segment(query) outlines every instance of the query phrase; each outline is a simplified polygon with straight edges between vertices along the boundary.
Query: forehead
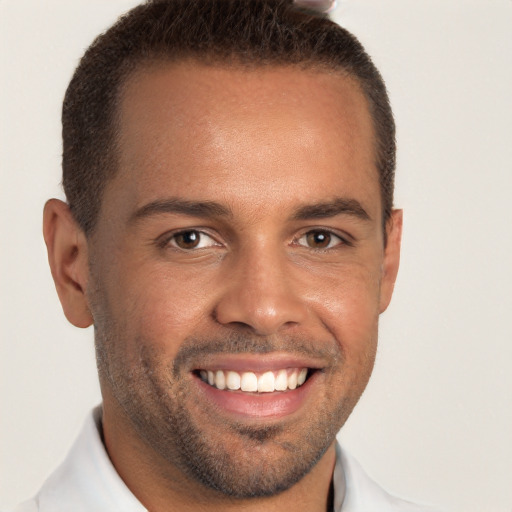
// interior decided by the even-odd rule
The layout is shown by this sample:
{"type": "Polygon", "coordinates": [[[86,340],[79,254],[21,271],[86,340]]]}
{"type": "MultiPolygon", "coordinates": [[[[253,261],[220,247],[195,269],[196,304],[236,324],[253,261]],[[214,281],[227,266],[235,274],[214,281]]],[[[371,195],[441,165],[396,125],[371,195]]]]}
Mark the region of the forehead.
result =
{"type": "Polygon", "coordinates": [[[366,100],[355,80],[340,73],[290,67],[267,67],[251,68],[212,66],[187,61],[178,63],[158,63],[142,67],[128,79],[122,91],[119,128],[120,166],[116,188],[125,188],[134,204],[157,199],[164,189],[174,193],[178,181],[180,190],[192,194],[228,194],[223,188],[229,181],[240,199],[255,202],[265,183],[289,197],[325,194],[321,189],[339,183],[340,189],[352,187],[362,180],[371,183],[372,194],[379,187],[375,165],[373,126],[366,100]]]}

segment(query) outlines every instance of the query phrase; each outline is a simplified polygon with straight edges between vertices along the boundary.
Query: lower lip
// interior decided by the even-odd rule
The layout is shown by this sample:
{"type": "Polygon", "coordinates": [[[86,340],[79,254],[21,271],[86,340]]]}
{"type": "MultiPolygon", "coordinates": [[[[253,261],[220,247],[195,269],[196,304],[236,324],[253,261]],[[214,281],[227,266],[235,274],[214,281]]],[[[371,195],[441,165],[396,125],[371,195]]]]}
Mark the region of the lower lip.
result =
{"type": "Polygon", "coordinates": [[[237,391],[220,390],[204,382],[198,376],[196,379],[202,392],[210,403],[226,412],[242,418],[252,419],[261,418],[268,419],[273,418],[278,419],[292,414],[301,408],[306,401],[317,378],[317,371],[306,380],[304,384],[294,390],[290,390],[281,392],[263,393],[249,393],[237,391]]]}

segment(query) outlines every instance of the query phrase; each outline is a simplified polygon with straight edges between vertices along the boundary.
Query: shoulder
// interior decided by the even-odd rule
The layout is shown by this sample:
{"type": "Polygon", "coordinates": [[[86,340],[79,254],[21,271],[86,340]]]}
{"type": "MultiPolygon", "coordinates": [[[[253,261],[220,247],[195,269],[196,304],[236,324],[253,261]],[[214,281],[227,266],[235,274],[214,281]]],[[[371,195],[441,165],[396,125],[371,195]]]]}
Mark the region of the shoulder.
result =
{"type": "Polygon", "coordinates": [[[346,492],[342,508],[339,512],[439,512],[434,509],[426,505],[420,505],[404,499],[392,495],[386,491],[370,477],[367,474],[358,462],[348,453],[340,448],[338,452],[341,461],[345,476],[346,492]]]}
{"type": "Polygon", "coordinates": [[[19,505],[14,512],[96,512],[111,512],[116,509],[125,512],[145,512],[145,509],[124,484],[112,465],[101,440],[101,409],[97,408],[87,417],[81,432],[63,463],[45,482],[39,492],[33,499],[19,505]]]}

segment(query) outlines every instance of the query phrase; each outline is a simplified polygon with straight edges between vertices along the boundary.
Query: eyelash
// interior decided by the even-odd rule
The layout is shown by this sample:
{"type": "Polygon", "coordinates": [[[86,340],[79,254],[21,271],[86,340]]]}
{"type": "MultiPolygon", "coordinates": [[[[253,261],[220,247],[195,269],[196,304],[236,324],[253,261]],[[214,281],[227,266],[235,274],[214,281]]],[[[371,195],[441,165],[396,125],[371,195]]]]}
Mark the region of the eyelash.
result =
{"type": "Polygon", "coordinates": [[[321,235],[329,237],[328,243],[326,247],[310,247],[305,244],[297,244],[303,247],[308,247],[313,250],[318,251],[328,251],[337,248],[341,246],[353,246],[352,242],[348,241],[348,237],[344,237],[339,234],[332,231],[333,230],[318,228],[310,229],[294,239],[294,243],[298,243],[302,239],[311,235],[321,235]],[[331,246],[332,238],[338,239],[338,242],[331,246]]]}
{"type": "MultiPolygon", "coordinates": [[[[162,248],[171,248],[179,251],[190,252],[211,247],[222,247],[221,243],[217,242],[215,238],[208,233],[200,229],[185,229],[166,235],[157,244],[162,248]],[[198,245],[202,244],[202,239],[205,237],[210,239],[212,242],[205,246],[180,247],[176,241],[179,236],[191,235],[198,236],[198,245]]],[[[348,246],[352,248],[353,244],[348,238],[336,233],[329,229],[313,228],[302,233],[292,240],[292,244],[298,246],[320,252],[333,250],[339,247],[348,246]],[[304,243],[298,243],[303,239],[309,236],[320,236],[327,236],[328,240],[326,247],[311,247],[304,243]],[[338,241],[332,246],[333,238],[338,241]]]]}
{"type": "Polygon", "coordinates": [[[205,248],[210,247],[221,246],[222,244],[216,241],[215,238],[206,232],[200,229],[185,229],[169,234],[165,235],[159,244],[162,248],[172,247],[174,249],[184,251],[191,251],[205,248]],[[205,237],[209,238],[213,242],[205,247],[193,247],[187,248],[181,247],[177,244],[176,239],[181,236],[188,235],[194,234],[199,235],[199,244],[201,244],[201,239],[205,237]]]}

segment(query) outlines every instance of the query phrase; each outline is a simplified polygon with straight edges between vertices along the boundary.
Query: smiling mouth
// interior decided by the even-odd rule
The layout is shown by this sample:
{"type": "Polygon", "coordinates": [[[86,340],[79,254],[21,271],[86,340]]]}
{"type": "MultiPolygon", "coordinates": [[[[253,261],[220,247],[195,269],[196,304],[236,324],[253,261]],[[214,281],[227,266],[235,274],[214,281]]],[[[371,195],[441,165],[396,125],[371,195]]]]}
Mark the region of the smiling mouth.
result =
{"type": "Polygon", "coordinates": [[[198,371],[198,375],[202,381],[215,388],[220,390],[231,391],[239,391],[249,393],[267,393],[287,391],[296,389],[304,384],[310,374],[309,368],[284,368],[275,371],[257,372],[248,371],[242,372],[231,370],[209,370],[203,369],[198,371]]]}

